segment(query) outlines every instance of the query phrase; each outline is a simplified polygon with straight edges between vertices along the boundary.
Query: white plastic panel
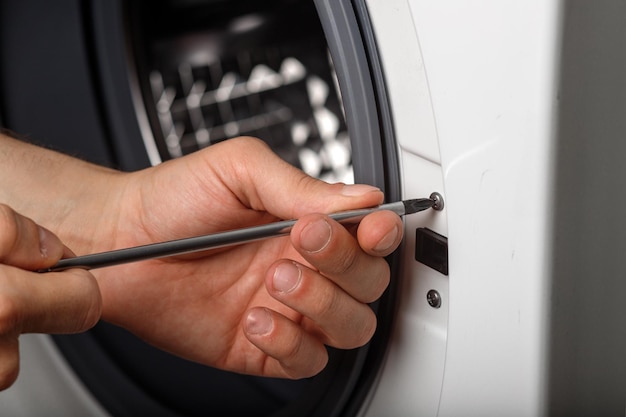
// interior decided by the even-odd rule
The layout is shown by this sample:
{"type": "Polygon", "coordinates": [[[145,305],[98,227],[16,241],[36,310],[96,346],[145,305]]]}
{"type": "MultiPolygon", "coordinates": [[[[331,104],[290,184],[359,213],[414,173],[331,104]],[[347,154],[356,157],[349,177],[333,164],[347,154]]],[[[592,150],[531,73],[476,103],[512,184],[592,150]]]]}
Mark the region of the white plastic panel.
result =
{"type": "MultiPolygon", "coordinates": [[[[383,375],[368,412],[372,416],[436,415],[443,381],[447,335],[449,301],[448,277],[437,271],[415,260],[415,229],[425,227],[443,236],[447,235],[445,200],[444,194],[444,211],[431,210],[405,217],[405,235],[402,252],[402,266],[400,276],[392,278],[400,280],[400,300],[398,308],[398,316],[383,375]],[[434,308],[428,304],[427,297],[428,290],[435,290],[440,294],[442,302],[441,307],[434,308]]],[[[404,196],[429,196],[431,192],[436,191],[443,195],[441,169],[439,165],[407,152],[400,152],[404,196]]]]}
{"type": "Polygon", "coordinates": [[[391,98],[390,102],[393,115],[397,141],[399,145],[414,154],[436,163],[440,163],[439,147],[428,87],[426,73],[408,2],[404,0],[387,0],[383,1],[368,1],[368,8],[374,27],[376,39],[385,73],[393,75],[385,77],[385,83],[391,98]],[[382,32],[376,29],[382,27],[382,32]]]}
{"type": "Polygon", "coordinates": [[[544,410],[544,363],[546,355],[546,304],[549,299],[550,208],[551,162],[554,133],[554,109],[557,99],[556,77],[560,26],[558,2],[541,0],[526,2],[483,1],[479,4],[460,1],[437,2],[410,0],[410,5],[426,68],[439,137],[448,211],[450,267],[450,310],[445,374],[439,415],[540,415],[544,410]]]}
{"type": "Polygon", "coordinates": [[[545,379],[547,304],[549,297],[551,196],[555,106],[557,102],[557,72],[560,25],[560,2],[540,0],[525,2],[480,1],[371,0],[367,2],[385,74],[401,156],[405,198],[440,191],[445,197],[445,209],[440,218],[449,243],[449,276],[446,283],[409,256],[416,221],[429,223],[429,219],[407,219],[407,235],[399,312],[389,354],[364,416],[459,416],[542,415],[545,411],[545,379]],[[425,290],[434,284],[444,288],[444,309],[434,313],[424,307],[425,290]]]}

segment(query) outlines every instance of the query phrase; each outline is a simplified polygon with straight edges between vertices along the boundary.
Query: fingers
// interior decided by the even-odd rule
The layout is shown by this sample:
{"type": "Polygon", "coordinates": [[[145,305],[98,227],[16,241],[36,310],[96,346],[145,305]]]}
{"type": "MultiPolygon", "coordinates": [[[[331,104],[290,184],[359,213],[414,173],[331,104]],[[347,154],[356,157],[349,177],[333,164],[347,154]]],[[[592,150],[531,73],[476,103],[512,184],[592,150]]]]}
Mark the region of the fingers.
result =
{"type": "Polygon", "coordinates": [[[394,213],[383,211],[365,217],[359,226],[357,233],[358,241],[340,224],[323,215],[316,214],[305,216],[293,228],[291,238],[294,248],[323,275],[331,280],[354,298],[365,303],[373,302],[383,293],[389,282],[389,267],[383,257],[395,250],[402,238],[402,224],[400,218],[394,213]]]}
{"type": "Polygon", "coordinates": [[[376,317],[369,306],[353,298],[350,294],[338,288],[336,284],[322,276],[317,272],[295,262],[289,261],[279,261],[273,269],[273,273],[267,277],[266,287],[273,297],[305,317],[301,322],[301,326],[305,331],[314,335],[324,344],[340,348],[349,349],[363,346],[372,336],[376,327],[376,317]]]}
{"type": "Polygon", "coordinates": [[[65,247],[57,237],[49,231],[38,225],[30,219],[19,214],[6,205],[0,204],[0,262],[26,269],[36,270],[52,265],[62,257],[65,247]]]}
{"type": "Polygon", "coordinates": [[[362,250],[371,255],[376,257],[387,256],[394,252],[400,243],[403,237],[403,223],[399,216],[392,212],[388,211],[377,212],[365,217],[361,222],[357,230],[357,239],[362,250]]]}
{"type": "Polygon", "coordinates": [[[16,380],[19,370],[19,357],[18,338],[21,333],[73,333],[87,330],[99,320],[101,309],[101,298],[95,278],[87,271],[75,270],[57,273],[38,274],[7,265],[0,265],[0,390],[7,388],[16,380]]]}
{"type": "Polygon", "coordinates": [[[73,333],[86,330],[93,326],[100,317],[101,307],[101,298],[96,280],[89,272],[82,270],[70,270],[62,272],[40,274],[5,265],[0,265],[0,337],[3,335],[27,333],[73,333]]]}
{"type": "Polygon", "coordinates": [[[260,372],[265,375],[298,379],[312,376],[320,372],[327,365],[328,357],[325,345],[311,334],[304,331],[295,323],[286,317],[269,309],[258,307],[250,310],[245,318],[244,329],[249,340],[270,357],[260,372]]]}
{"type": "Polygon", "coordinates": [[[361,184],[355,185],[329,184],[309,176],[281,159],[263,142],[257,139],[248,137],[242,137],[218,143],[193,158],[206,158],[216,173],[232,192],[247,206],[259,211],[265,211],[280,219],[289,219],[298,218],[309,213],[328,213],[336,211],[374,206],[382,203],[384,197],[382,192],[376,187],[361,184]]]}
{"type": "Polygon", "coordinates": [[[87,271],[79,270],[42,274],[29,271],[49,267],[59,260],[68,250],[54,234],[14,211],[6,205],[0,205],[0,389],[6,388],[14,382],[19,372],[19,355],[18,338],[21,333],[72,333],[86,330],[94,325],[100,317],[101,309],[101,297],[95,278],[87,271]]]}
{"type": "Polygon", "coordinates": [[[370,340],[376,330],[376,317],[367,303],[374,301],[383,293],[389,283],[389,267],[383,257],[395,250],[402,238],[402,223],[399,217],[391,212],[379,212],[366,217],[362,221],[357,232],[357,239],[342,226],[323,215],[307,215],[298,222],[291,233],[292,244],[310,264],[312,268],[290,260],[279,260],[269,269],[266,279],[266,288],[270,295],[298,314],[290,319],[268,309],[254,309],[249,312],[244,327],[248,339],[270,357],[266,364],[271,375],[285,375],[293,378],[311,376],[323,369],[328,358],[324,345],[347,349],[362,346],[370,340]]]}

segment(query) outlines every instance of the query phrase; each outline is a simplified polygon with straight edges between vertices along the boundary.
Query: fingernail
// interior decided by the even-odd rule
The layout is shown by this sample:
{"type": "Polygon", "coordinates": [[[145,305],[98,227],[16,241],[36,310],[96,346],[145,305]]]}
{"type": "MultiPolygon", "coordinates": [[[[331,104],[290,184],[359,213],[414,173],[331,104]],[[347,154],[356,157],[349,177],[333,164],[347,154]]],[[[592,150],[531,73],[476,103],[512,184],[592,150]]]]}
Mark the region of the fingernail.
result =
{"type": "Polygon", "coordinates": [[[398,236],[399,232],[398,228],[394,226],[394,229],[385,235],[378,243],[374,248],[374,251],[379,252],[387,252],[394,244],[398,236]]]}
{"type": "Polygon", "coordinates": [[[328,246],[331,239],[332,230],[331,227],[326,220],[321,219],[308,224],[302,231],[300,237],[301,247],[308,252],[313,253],[319,252],[328,246]]]}
{"type": "Polygon", "coordinates": [[[289,293],[295,289],[301,281],[302,273],[299,267],[293,263],[285,263],[277,266],[274,273],[273,280],[273,286],[275,290],[284,293],[289,293]]]}
{"type": "Polygon", "coordinates": [[[48,233],[45,229],[40,226],[38,226],[39,245],[40,253],[42,258],[47,258],[48,256],[48,247],[47,243],[48,237],[48,233]]]}
{"type": "Polygon", "coordinates": [[[364,184],[348,184],[343,187],[341,194],[345,196],[353,197],[360,196],[372,192],[382,192],[379,188],[372,186],[364,184]]]}
{"type": "Polygon", "coordinates": [[[267,334],[272,330],[273,326],[273,321],[270,312],[266,309],[255,309],[249,312],[246,321],[246,330],[249,334],[258,335],[263,335],[267,334]]]}

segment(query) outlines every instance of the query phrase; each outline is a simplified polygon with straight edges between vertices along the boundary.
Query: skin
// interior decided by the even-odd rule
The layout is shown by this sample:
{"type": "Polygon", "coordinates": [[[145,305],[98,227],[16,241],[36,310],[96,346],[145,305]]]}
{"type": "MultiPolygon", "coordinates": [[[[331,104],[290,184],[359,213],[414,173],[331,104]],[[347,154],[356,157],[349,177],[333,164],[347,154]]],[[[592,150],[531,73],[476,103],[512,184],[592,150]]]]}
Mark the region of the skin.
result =
{"type": "MultiPolygon", "coordinates": [[[[279,159],[263,142],[252,138],[233,139],[155,167],[131,173],[120,173],[0,136],[0,203],[17,218],[32,225],[19,230],[14,239],[24,243],[0,246],[0,335],[16,355],[18,335],[25,332],[70,332],[88,329],[98,317],[123,327],[164,350],[207,365],[248,374],[290,378],[310,377],[321,371],[328,361],[325,345],[348,349],[368,343],[376,328],[376,318],[368,304],[381,296],[389,282],[389,268],[383,257],[394,251],[403,237],[400,217],[388,211],[368,215],[356,229],[348,230],[321,213],[378,205],[384,200],[380,190],[366,185],[329,184],[313,179],[279,159]],[[66,251],[62,241],[78,255],[220,231],[291,218],[300,218],[290,236],[175,258],[147,261],[85,272],[76,270],[36,276],[53,287],[40,298],[17,304],[13,299],[28,300],[34,276],[30,270],[53,264],[66,251]],[[40,258],[39,230],[46,230],[47,258],[40,258]],[[67,316],[52,314],[57,303],[68,310],[67,316]],[[40,327],[25,322],[46,323],[40,327]]],[[[0,383],[6,388],[18,373],[1,348],[0,361],[7,370],[0,375],[0,383]]]]}
{"type": "Polygon", "coordinates": [[[0,237],[0,388],[6,388],[14,382],[19,373],[19,335],[23,333],[71,333],[87,330],[99,320],[101,309],[101,298],[95,278],[86,271],[76,270],[60,273],[40,274],[29,271],[51,266],[64,256],[72,255],[69,251],[53,233],[39,226],[30,219],[20,215],[6,205],[0,204],[0,229],[3,233],[0,237]]]}

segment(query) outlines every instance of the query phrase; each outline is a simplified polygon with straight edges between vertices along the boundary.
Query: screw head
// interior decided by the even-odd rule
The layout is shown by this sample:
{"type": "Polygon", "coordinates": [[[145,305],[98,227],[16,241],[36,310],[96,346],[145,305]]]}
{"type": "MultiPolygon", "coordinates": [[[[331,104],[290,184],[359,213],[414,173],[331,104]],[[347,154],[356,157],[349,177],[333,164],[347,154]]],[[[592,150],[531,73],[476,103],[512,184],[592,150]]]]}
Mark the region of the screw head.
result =
{"type": "Polygon", "coordinates": [[[426,296],[429,305],[434,308],[440,308],[442,303],[442,301],[441,296],[439,292],[433,289],[432,289],[430,290],[429,290],[426,296]]]}
{"type": "Polygon", "coordinates": [[[436,192],[432,192],[429,198],[431,198],[429,199],[436,201],[435,202],[432,208],[437,211],[439,211],[443,210],[444,206],[444,202],[443,197],[440,193],[436,192]]]}

